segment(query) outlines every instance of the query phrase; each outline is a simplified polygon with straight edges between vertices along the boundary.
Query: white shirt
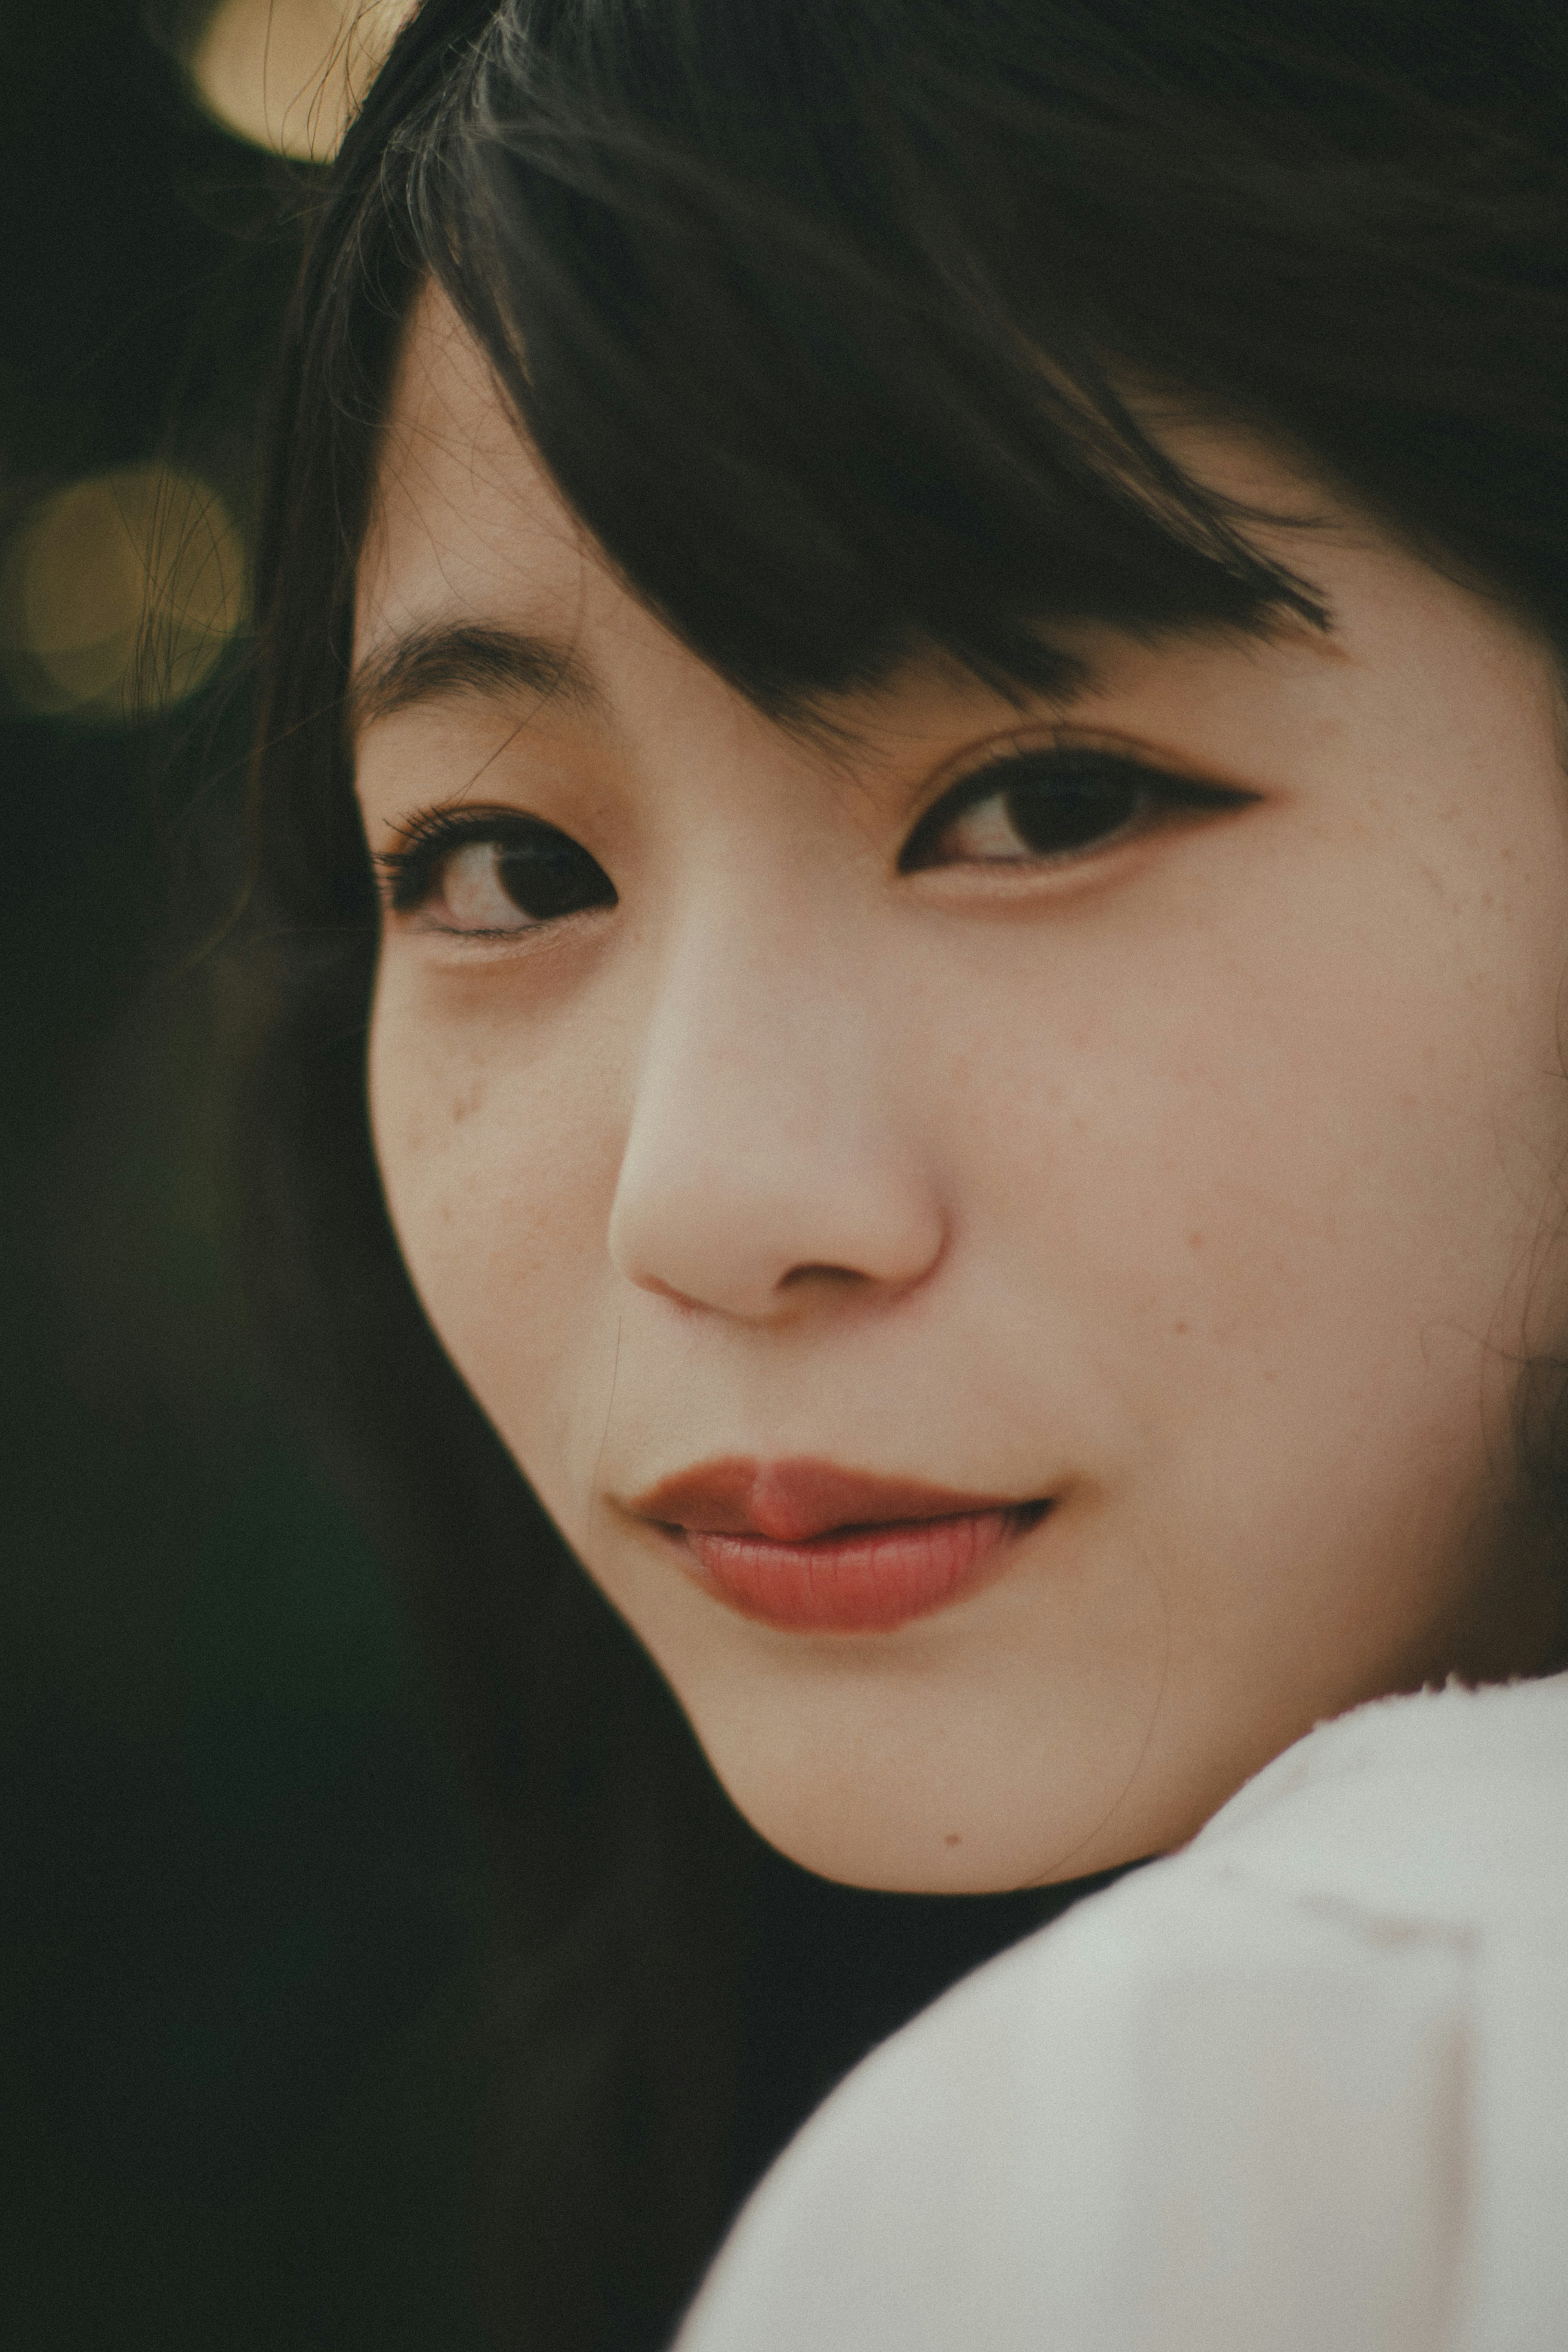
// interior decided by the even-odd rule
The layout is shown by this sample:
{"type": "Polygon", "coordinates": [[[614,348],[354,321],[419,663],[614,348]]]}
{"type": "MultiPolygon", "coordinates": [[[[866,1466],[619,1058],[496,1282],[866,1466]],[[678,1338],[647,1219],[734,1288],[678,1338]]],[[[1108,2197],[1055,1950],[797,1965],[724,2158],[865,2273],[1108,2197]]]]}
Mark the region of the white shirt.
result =
{"type": "Polygon", "coordinates": [[[678,2338],[677,2352],[1568,2352],[1568,1675],[1544,1681],[1381,1700],[1317,1729],[1264,1769],[1180,1852],[1127,1877],[978,1970],[865,2060],[806,2125],[747,2203],[678,2338]]]}

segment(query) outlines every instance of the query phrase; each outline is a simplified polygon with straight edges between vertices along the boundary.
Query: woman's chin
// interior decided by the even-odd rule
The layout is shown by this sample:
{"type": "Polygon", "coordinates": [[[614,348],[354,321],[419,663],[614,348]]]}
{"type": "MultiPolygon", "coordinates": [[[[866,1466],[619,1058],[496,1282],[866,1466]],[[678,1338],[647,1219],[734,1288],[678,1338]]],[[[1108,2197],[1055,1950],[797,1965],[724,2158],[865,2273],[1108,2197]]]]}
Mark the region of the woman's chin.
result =
{"type": "Polygon", "coordinates": [[[880,1892],[937,1895],[987,1895],[1068,1881],[1138,1858],[1151,1851],[1158,1830],[1132,1807],[1116,1805],[1127,1778],[1124,1765],[1068,1781],[1028,1768],[1010,1780],[981,1739],[967,1770],[943,1768],[933,1754],[890,1752],[880,1759],[846,1752],[849,1741],[820,1742],[810,1757],[769,1750],[765,1741],[702,1736],[708,1759],[732,1802],[759,1836],[798,1866],[836,1883],[880,1892]]]}

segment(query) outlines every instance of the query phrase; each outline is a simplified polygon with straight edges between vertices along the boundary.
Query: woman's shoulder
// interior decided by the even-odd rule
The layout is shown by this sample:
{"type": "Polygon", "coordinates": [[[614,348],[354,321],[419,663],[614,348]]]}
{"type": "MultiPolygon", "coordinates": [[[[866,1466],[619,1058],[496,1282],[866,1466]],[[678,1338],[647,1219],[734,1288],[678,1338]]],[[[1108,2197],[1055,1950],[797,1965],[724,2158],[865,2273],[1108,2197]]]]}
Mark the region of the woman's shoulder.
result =
{"type": "Polygon", "coordinates": [[[807,2126],[747,2207],[689,2322],[681,2352],[1241,2352],[1313,2347],[1559,2347],[1568,2333],[1568,1676],[1541,1683],[1383,1700],[1321,1727],[1266,1768],[1183,1852],[1128,1876],[969,1978],[865,2062],[807,2126]]]}
{"type": "Polygon", "coordinates": [[[1568,1853],[1568,1674],[1474,1689],[1461,1685],[1376,1700],[1320,1726],[1254,1776],[1167,1867],[1227,1861],[1305,1892],[1315,1887],[1386,1910],[1410,1899],[1466,1914],[1470,1907],[1561,1906],[1568,1853]]]}

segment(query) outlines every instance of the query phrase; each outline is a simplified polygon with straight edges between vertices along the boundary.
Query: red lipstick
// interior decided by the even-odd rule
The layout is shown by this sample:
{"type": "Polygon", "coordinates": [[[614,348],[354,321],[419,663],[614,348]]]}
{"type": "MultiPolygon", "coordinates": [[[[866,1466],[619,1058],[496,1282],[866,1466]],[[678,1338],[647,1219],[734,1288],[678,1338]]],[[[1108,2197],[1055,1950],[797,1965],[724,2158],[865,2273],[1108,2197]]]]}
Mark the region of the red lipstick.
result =
{"type": "Polygon", "coordinates": [[[680,1541],[705,1588],[745,1615],[789,1631],[885,1632],[941,1608],[973,1588],[1004,1546],[1042,1518],[1050,1503],[967,1493],[918,1481],[884,1479],[807,1457],[769,1463],[728,1456],[664,1479],[632,1500],[629,1508],[661,1526],[680,1541]]]}

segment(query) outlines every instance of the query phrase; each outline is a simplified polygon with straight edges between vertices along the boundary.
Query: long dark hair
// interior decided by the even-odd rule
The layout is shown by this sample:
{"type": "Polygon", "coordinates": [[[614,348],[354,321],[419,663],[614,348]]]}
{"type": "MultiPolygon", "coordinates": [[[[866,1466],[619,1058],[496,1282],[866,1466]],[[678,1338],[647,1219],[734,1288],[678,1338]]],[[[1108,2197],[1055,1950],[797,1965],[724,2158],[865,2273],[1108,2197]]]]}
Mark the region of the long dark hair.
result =
{"type": "Polygon", "coordinates": [[[435,278],[468,323],[561,491],[651,610],[764,711],[787,719],[932,647],[1010,693],[1051,686],[1064,667],[1040,624],[1080,615],[1148,632],[1195,615],[1256,631],[1288,613],[1322,623],[1304,530],[1301,573],[1260,553],[1244,514],[1189,480],[1139,422],[1152,400],[1235,422],[1294,449],[1415,546],[1568,643],[1568,17],[1552,0],[1296,0],[1275,10],[1249,0],[426,0],[398,39],[321,191],[284,359],[258,597],[263,672],[245,969],[250,1019],[245,1168],[256,1282],[288,1383],[402,1570],[515,1890],[522,2105],[504,2193],[517,2250],[512,2333],[557,2352],[659,2342],[711,2247],[727,2206],[738,1969],[753,1847],[704,1770],[664,1686],[573,1562],[431,1336],[401,1267],[371,1162],[361,1076],[376,922],[341,720],[354,579],[392,371],[414,289],[435,278]]]}

